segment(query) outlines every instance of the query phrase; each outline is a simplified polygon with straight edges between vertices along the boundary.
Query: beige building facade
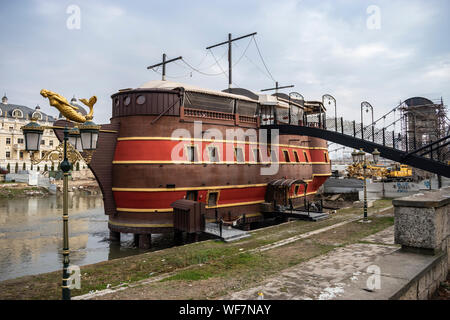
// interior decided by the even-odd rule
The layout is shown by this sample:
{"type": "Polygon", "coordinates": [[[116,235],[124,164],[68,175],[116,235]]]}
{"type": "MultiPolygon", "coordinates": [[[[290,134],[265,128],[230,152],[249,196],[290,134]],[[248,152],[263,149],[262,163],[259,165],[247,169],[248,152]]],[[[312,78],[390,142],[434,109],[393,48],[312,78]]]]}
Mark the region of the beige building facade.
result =
{"type": "MultiPolygon", "coordinates": [[[[21,127],[25,125],[30,121],[32,117],[37,118],[37,122],[43,126],[52,126],[56,120],[53,116],[48,115],[41,111],[39,105],[33,109],[22,105],[10,104],[5,94],[0,104],[0,168],[5,169],[9,167],[10,173],[15,173],[25,170],[30,170],[42,172],[47,168],[49,171],[52,167],[52,161],[44,161],[36,165],[32,165],[30,159],[30,155],[25,149],[25,145],[24,136],[21,127]]],[[[42,157],[44,152],[52,150],[58,146],[59,142],[52,129],[45,129],[43,135],[40,149],[38,157],[42,157]]],[[[59,164],[53,163],[55,170],[59,164]]]]}

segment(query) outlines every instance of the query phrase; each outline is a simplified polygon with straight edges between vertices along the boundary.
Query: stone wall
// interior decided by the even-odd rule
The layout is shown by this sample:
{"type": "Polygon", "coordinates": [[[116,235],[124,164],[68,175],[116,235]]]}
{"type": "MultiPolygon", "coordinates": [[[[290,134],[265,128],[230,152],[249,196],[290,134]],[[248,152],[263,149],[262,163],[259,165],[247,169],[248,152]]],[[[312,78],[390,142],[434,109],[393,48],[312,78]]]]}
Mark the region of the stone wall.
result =
{"type": "Polygon", "coordinates": [[[446,279],[450,265],[450,186],[436,191],[427,191],[411,196],[393,200],[395,219],[395,243],[402,245],[402,250],[427,255],[431,255],[435,257],[433,263],[428,266],[411,282],[403,293],[399,298],[402,299],[428,299],[434,294],[440,283],[446,279]]]}

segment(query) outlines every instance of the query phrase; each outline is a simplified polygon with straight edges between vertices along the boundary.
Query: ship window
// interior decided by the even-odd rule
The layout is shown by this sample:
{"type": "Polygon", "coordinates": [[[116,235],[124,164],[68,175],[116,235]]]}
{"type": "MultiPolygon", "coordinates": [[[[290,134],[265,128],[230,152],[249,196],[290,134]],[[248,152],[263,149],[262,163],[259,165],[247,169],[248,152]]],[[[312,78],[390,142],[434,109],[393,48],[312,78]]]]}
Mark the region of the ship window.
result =
{"type": "Polygon", "coordinates": [[[131,101],[131,98],[128,96],[127,96],[124,101],[124,103],[127,107],[130,103],[131,101]]]}
{"type": "Polygon", "coordinates": [[[324,155],[325,163],[328,163],[328,155],[326,151],[325,150],[324,155]]]}
{"type": "Polygon", "coordinates": [[[218,148],[214,146],[210,147],[208,147],[209,154],[209,158],[210,162],[219,162],[220,160],[218,150],[218,148]]]}
{"type": "Polygon", "coordinates": [[[239,100],[237,102],[237,109],[236,113],[246,116],[255,116],[257,111],[257,103],[247,101],[239,100]]]}
{"type": "Polygon", "coordinates": [[[207,198],[208,196],[207,202],[209,207],[212,207],[217,206],[219,196],[219,192],[209,192],[207,198]]]}
{"type": "Polygon", "coordinates": [[[197,147],[195,145],[191,145],[186,147],[187,153],[187,160],[190,162],[197,162],[198,160],[197,147]]]}
{"type": "Polygon", "coordinates": [[[235,158],[237,162],[245,162],[244,156],[242,148],[236,147],[238,148],[234,148],[235,158]]]}
{"type": "Polygon", "coordinates": [[[139,95],[136,100],[136,103],[140,105],[144,104],[146,100],[145,96],[143,95],[139,95]]]}
{"type": "Polygon", "coordinates": [[[303,151],[304,156],[305,160],[305,162],[309,163],[309,159],[307,154],[306,151],[303,151]]]}
{"type": "Polygon", "coordinates": [[[259,162],[261,161],[260,152],[259,148],[254,148],[253,151],[253,158],[254,162],[260,163],[259,162]]]}
{"type": "Polygon", "coordinates": [[[298,157],[298,152],[295,150],[293,151],[295,159],[296,162],[300,162],[299,155],[298,157]]]}
{"type": "Polygon", "coordinates": [[[119,106],[119,101],[120,103],[119,98],[116,98],[115,101],[115,105],[118,106],[119,106]]]}
{"type": "Polygon", "coordinates": [[[211,95],[202,93],[190,92],[185,92],[185,107],[188,108],[215,111],[227,113],[233,113],[234,103],[234,99],[226,97],[211,95]]]}
{"type": "Polygon", "coordinates": [[[283,150],[284,158],[285,158],[285,162],[289,163],[290,161],[289,151],[287,150],[283,150]]]}
{"type": "Polygon", "coordinates": [[[195,191],[187,191],[186,198],[186,200],[197,201],[198,195],[198,191],[194,190],[195,191]]]}
{"type": "Polygon", "coordinates": [[[297,195],[299,191],[299,185],[295,185],[295,189],[294,194],[297,195]]]}

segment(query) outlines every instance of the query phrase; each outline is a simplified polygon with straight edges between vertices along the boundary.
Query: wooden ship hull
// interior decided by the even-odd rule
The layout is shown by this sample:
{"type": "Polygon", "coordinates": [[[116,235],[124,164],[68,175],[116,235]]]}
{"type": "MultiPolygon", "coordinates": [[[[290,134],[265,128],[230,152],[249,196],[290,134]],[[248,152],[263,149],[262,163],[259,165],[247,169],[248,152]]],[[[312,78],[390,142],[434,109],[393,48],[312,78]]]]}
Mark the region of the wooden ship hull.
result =
{"type": "Polygon", "coordinates": [[[271,115],[263,114],[262,110],[276,110],[277,106],[264,107],[255,100],[242,95],[208,91],[187,86],[182,87],[158,81],[154,81],[140,88],[124,90],[112,95],[112,116],[110,124],[101,126],[104,131],[99,136],[98,148],[93,157],[90,166],[103,192],[105,212],[109,217],[109,227],[112,233],[132,233],[142,235],[157,233],[173,232],[173,203],[181,198],[205,203],[206,220],[220,218],[228,221],[238,221],[244,214],[246,224],[264,219],[261,207],[267,200],[267,186],[273,181],[282,179],[303,180],[306,184],[290,184],[288,200],[295,206],[303,204],[305,197],[313,197],[331,173],[326,140],[302,136],[280,135],[278,144],[264,143],[258,140],[262,123],[276,119],[280,112],[271,115]],[[256,132],[258,139],[227,139],[227,132],[237,129],[247,132],[256,132]],[[270,167],[271,162],[278,162],[279,167],[275,175],[262,175],[260,169],[270,167]],[[217,133],[214,137],[206,135],[212,130],[217,133]],[[270,152],[272,148],[278,153],[275,158],[270,152]],[[201,133],[196,127],[201,120],[201,133]],[[184,132],[184,136],[178,136],[176,132],[184,132]]]}

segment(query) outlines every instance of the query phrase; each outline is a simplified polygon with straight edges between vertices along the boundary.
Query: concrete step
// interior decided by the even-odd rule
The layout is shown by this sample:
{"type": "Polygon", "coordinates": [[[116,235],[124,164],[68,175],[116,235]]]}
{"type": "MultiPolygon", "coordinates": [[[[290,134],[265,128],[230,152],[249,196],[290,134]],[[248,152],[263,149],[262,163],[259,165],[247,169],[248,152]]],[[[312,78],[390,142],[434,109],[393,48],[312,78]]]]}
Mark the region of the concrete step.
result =
{"type": "Polygon", "coordinates": [[[231,228],[226,226],[222,228],[222,237],[220,237],[220,232],[219,225],[216,223],[207,223],[204,232],[215,236],[219,237],[226,242],[230,242],[239,240],[245,238],[250,237],[250,234],[246,231],[241,230],[239,229],[231,228]]]}

